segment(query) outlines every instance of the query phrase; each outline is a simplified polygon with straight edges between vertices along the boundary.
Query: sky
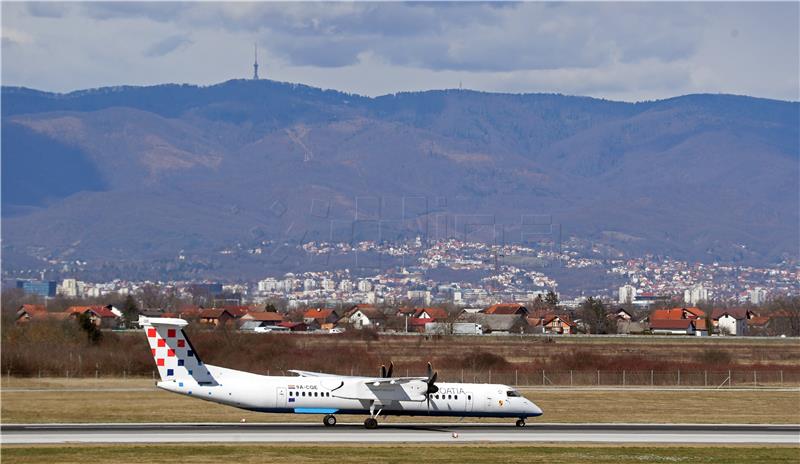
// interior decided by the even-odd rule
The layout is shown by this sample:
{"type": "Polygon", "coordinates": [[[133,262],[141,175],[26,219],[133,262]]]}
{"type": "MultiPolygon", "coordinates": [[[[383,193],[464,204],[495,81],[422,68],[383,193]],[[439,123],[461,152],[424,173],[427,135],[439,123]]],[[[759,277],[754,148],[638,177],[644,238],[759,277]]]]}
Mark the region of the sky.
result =
{"type": "Polygon", "coordinates": [[[793,101],[800,100],[800,2],[766,3],[661,3],[639,2],[609,3],[495,3],[393,2],[275,3],[202,2],[198,3],[134,2],[2,2],[2,84],[61,92],[106,86],[181,83],[208,85],[236,78],[252,78],[254,46],[257,42],[260,77],[373,96],[397,92],[460,87],[482,91],[519,93],[550,92],[631,101],[649,100],[699,92],[740,94],[793,101]]]}

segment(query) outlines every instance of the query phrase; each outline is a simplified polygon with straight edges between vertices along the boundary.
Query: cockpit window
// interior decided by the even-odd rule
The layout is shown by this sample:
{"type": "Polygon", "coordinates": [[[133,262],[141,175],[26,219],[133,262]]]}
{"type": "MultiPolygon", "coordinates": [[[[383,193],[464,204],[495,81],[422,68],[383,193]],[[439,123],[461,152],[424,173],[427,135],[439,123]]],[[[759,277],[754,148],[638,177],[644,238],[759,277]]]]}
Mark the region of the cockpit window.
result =
{"type": "Polygon", "coordinates": [[[517,391],[513,390],[509,390],[508,392],[507,390],[507,396],[510,397],[521,397],[521,396],[517,391]]]}

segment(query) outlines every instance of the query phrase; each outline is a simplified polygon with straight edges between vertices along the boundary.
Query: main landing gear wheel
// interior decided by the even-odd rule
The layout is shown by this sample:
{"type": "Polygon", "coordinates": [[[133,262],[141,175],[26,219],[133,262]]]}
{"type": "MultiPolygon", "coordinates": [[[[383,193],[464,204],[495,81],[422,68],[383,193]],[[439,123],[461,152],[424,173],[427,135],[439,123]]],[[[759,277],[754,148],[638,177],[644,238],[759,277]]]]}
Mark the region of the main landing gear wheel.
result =
{"type": "Polygon", "coordinates": [[[325,426],[331,427],[335,425],[336,425],[337,421],[334,415],[327,415],[323,417],[323,422],[325,426]]]}
{"type": "Polygon", "coordinates": [[[526,424],[524,419],[518,419],[516,422],[516,426],[519,427],[524,427],[526,424]]]}
{"type": "Polygon", "coordinates": [[[377,420],[374,418],[367,418],[364,422],[364,424],[365,428],[369,429],[373,429],[377,428],[378,424],[377,420]]]}

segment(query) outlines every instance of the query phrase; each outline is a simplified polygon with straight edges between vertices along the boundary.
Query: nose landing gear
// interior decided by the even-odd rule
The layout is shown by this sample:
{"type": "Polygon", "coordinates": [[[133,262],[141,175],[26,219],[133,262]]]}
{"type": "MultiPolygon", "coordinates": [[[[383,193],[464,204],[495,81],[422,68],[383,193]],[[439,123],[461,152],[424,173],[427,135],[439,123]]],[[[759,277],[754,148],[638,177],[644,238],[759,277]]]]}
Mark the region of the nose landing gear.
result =
{"type": "Polygon", "coordinates": [[[516,426],[519,427],[523,427],[527,424],[526,423],[524,419],[518,419],[516,422],[516,426]]]}
{"type": "Polygon", "coordinates": [[[331,427],[335,425],[336,425],[337,421],[334,415],[325,415],[323,419],[323,424],[327,427],[331,427]]]}

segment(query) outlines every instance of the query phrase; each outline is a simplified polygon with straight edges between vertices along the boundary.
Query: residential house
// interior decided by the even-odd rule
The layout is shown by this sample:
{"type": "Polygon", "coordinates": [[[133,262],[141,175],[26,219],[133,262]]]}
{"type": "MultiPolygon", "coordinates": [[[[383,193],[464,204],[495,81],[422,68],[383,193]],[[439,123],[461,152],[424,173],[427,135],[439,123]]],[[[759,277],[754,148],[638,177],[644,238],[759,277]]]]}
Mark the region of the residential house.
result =
{"type": "Polygon", "coordinates": [[[356,305],[347,318],[349,323],[349,324],[358,329],[369,327],[379,329],[386,326],[386,316],[383,311],[370,305],[356,305]]]}
{"type": "Polygon", "coordinates": [[[459,318],[459,322],[474,322],[482,325],[484,333],[499,334],[516,334],[523,333],[528,325],[526,317],[522,314],[492,314],[479,313],[475,314],[464,314],[459,318]]]}
{"type": "Polygon", "coordinates": [[[771,317],[765,316],[755,316],[747,321],[747,328],[748,334],[752,336],[755,335],[762,336],[769,335],[769,328],[772,321],[771,317]]]}
{"type": "Polygon", "coordinates": [[[406,328],[412,332],[425,332],[426,324],[433,322],[442,322],[447,321],[450,317],[446,310],[442,308],[430,307],[416,308],[407,307],[401,308],[397,311],[397,317],[405,317],[406,328]]]}
{"type": "Polygon", "coordinates": [[[434,321],[443,321],[447,320],[449,316],[446,310],[442,308],[432,307],[426,308],[416,308],[414,315],[414,317],[421,319],[428,319],[429,322],[434,321]]]}
{"type": "Polygon", "coordinates": [[[250,312],[254,309],[249,306],[233,305],[227,305],[220,308],[226,310],[235,319],[240,319],[250,312]]]}
{"type": "Polygon", "coordinates": [[[528,315],[529,311],[526,307],[520,304],[516,303],[500,303],[491,306],[483,311],[484,314],[509,315],[528,315]]]}
{"type": "Polygon", "coordinates": [[[38,315],[42,315],[47,313],[46,307],[44,305],[24,304],[17,310],[16,316],[16,323],[24,323],[29,321],[38,315]]]}
{"type": "Polygon", "coordinates": [[[82,314],[87,314],[92,322],[97,326],[103,328],[118,328],[122,322],[122,318],[113,311],[107,307],[101,306],[73,306],[68,308],[66,312],[73,317],[77,317],[82,314]]]}
{"type": "Polygon", "coordinates": [[[295,322],[285,321],[276,325],[280,327],[287,327],[290,331],[295,332],[303,332],[309,330],[309,326],[304,322],[295,322]]]}
{"type": "Polygon", "coordinates": [[[635,317],[629,312],[623,308],[618,308],[616,312],[614,313],[614,317],[619,321],[632,321],[635,317]]]}
{"type": "Polygon", "coordinates": [[[712,312],[712,321],[718,333],[724,335],[738,335],[740,336],[748,334],[748,321],[756,315],[747,309],[714,309],[712,312]]]}
{"type": "Polygon", "coordinates": [[[652,311],[650,315],[650,321],[657,319],[661,320],[696,319],[705,317],[705,313],[697,307],[689,307],[675,308],[667,309],[657,309],[652,311]]]}
{"type": "Polygon", "coordinates": [[[199,319],[201,312],[205,309],[201,306],[190,305],[186,306],[180,307],[177,311],[181,318],[188,320],[194,320],[199,319]]]}
{"type": "Polygon", "coordinates": [[[560,334],[573,334],[577,332],[576,324],[570,320],[569,316],[563,315],[559,315],[554,313],[550,313],[538,318],[532,317],[527,317],[528,323],[535,333],[560,334]]]}
{"type": "Polygon", "coordinates": [[[650,329],[653,334],[670,335],[695,335],[696,329],[696,323],[701,322],[699,321],[706,322],[703,320],[689,319],[656,319],[650,321],[650,329]]]}
{"type": "Polygon", "coordinates": [[[708,321],[705,317],[700,319],[693,320],[695,327],[695,336],[709,336],[708,325],[708,321]]]}
{"type": "Polygon", "coordinates": [[[252,330],[258,327],[264,327],[275,326],[284,321],[284,317],[280,314],[275,312],[255,311],[251,311],[244,315],[240,320],[241,321],[240,330],[252,330]]]}
{"type": "Polygon", "coordinates": [[[336,310],[327,308],[313,308],[305,311],[303,315],[303,321],[307,324],[316,324],[320,329],[329,330],[335,327],[340,318],[336,310]]]}
{"type": "Polygon", "coordinates": [[[204,309],[199,312],[198,317],[200,323],[216,327],[223,326],[235,318],[227,309],[204,309]]]}
{"type": "Polygon", "coordinates": [[[31,321],[50,320],[66,320],[71,314],[67,312],[51,312],[47,311],[44,305],[23,304],[17,312],[16,323],[23,324],[31,321]]]}

